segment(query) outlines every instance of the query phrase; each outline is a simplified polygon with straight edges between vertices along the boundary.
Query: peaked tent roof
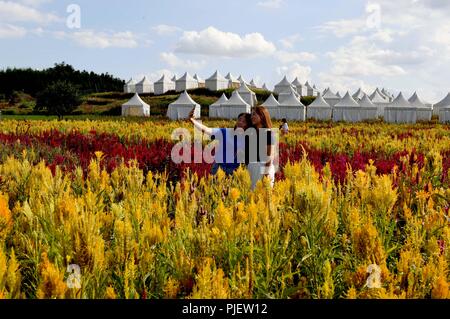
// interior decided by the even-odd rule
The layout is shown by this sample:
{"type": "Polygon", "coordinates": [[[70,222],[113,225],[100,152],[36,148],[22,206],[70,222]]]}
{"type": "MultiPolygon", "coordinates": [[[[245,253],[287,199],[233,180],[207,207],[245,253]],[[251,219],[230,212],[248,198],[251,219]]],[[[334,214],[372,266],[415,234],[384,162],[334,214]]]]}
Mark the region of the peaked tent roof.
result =
{"type": "Polygon", "coordinates": [[[262,87],[262,89],[267,90],[265,91],[269,91],[269,90],[265,83],[264,83],[262,87]]]}
{"type": "Polygon", "coordinates": [[[277,84],[275,85],[278,86],[291,86],[291,83],[288,81],[286,76],[284,76],[282,80],[277,84]]]}
{"type": "Polygon", "coordinates": [[[360,106],[353,98],[348,91],[347,92],[343,98],[334,106],[336,107],[358,107],[360,106]]]}
{"type": "Polygon", "coordinates": [[[224,77],[228,80],[230,80],[234,82],[238,82],[238,81],[230,72],[224,77]]]}
{"type": "Polygon", "coordinates": [[[250,82],[250,85],[254,87],[257,87],[257,85],[254,80],[253,78],[250,82]]]}
{"type": "Polygon", "coordinates": [[[309,82],[310,81],[306,81],[305,86],[310,89],[313,89],[313,86],[312,88],[309,82]]]}
{"type": "Polygon", "coordinates": [[[150,106],[142,100],[138,94],[139,93],[135,93],[133,97],[128,101],[125,103],[121,105],[123,106],[150,106]]]}
{"type": "Polygon", "coordinates": [[[377,107],[370,99],[368,95],[364,93],[364,94],[359,103],[360,106],[363,107],[371,107],[375,108],[377,107]]]}
{"type": "Polygon", "coordinates": [[[243,100],[241,96],[237,90],[236,90],[234,91],[233,91],[232,95],[229,100],[223,103],[225,105],[248,105],[248,103],[243,100]]]}
{"type": "Polygon", "coordinates": [[[198,81],[192,77],[187,71],[183,76],[176,80],[179,81],[198,81]]]}
{"type": "Polygon", "coordinates": [[[415,106],[419,108],[427,108],[427,107],[424,102],[420,99],[417,93],[418,92],[414,92],[414,94],[408,100],[409,103],[413,106],[415,106]]]}
{"type": "Polygon", "coordinates": [[[175,74],[171,79],[171,81],[175,82],[177,80],[177,76],[175,74]]]}
{"type": "Polygon", "coordinates": [[[273,95],[274,94],[270,94],[269,98],[267,98],[265,102],[262,105],[262,106],[267,107],[278,107],[280,104],[275,98],[273,95]]]}
{"type": "Polygon", "coordinates": [[[303,85],[299,80],[297,76],[292,83],[294,85],[298,87],[298,86],[302,87],[303,85]]]}
{"type": "Polygon", "coordinates": [[[163,83],[172,82],[172,80],[169,80],[167,76],[167,79],[165,74],[163,74],[161,78],[157,81],[154,83],[163,83]]]}
{"type": "Polygon", "coordinates": [[[386,103],[388,102],[385,97],[382,96],[378,91],[379,90],[375,90],[371,96],[370,94],[370,98],[373,103],[386,103]]]}
{"type": "Polygon", "coordinates": [[[236,90],[240,93],[253,93],[254,95],[254,92],[250,90],[246,83],[242,81],[241,80],[241,84],[240,87],[236,90]]]}
{"type": "Polygon", "coordinates": [[[127,83],[126,81],[126,85],[133,85],[137,83],[132,79],[134,78],[130,78],[130,79],[127,83]]]}
{"type": "Polygon", "coordinates": [[[171,105],[198,105],[198,103],[193,100],[187,92],[186,90],[182,93],[181,93],[179,97],[175,102],[171,103],[171,105]]]}
{"type": "Polygon", "coordinates": [[[361,99],[365,94],[361,88],[360,88],[351,96],[355,99],[361,99]]]}
{"type": "Polygon", "coordinates": [[[151,83],[147,78],[145,75],[144,77],[141,81],[136,84],[138,85],[150,85],[151,83]]]}
{"type": "Polygon", "coordinates": [[[341,98],[341,95],[339,91],[336,93],[337,98],[338,97],[341,98]]]}
{"type": "Polygon", "coordinates": [[[244,76],[240,75],[237,80],[237,81],[247,83],[243,77],[244,76]]]}
{"type": "Polygon", "coordinates": [[[445,107],[450,106],[450,93],[448,93],[446,97],[436,104],[433,106],[440,107],[445,107]]]}
{"type": "Polygon", "coordinates": [[[404,97],[402,93],[403,92],[400,92],[397,97],[389,106],[396,107],[410,107],[412,106],[404,97]]]}
{"type": "Polygon", "coordinates": [[[336,99],[340,98],[340,97],[333,93],[331,89],[329,88],[328,88],[324,91],[323,96],[323,98],[326,99],[336,99]]]}
{"type": "Polygon", "coordinates": [[[220,74],[221,73],[216,70],[213,75],[212,75],[206,80],[217,80],[226,81],[227,79],[220,74]]]}
{"type": "Polygon", "coordinates": [[[325,107],[329,108],[331,107],[324,99],[320,93],[315,99],[309,106],[309,108],[314,107],[325,107]]]}
{"type": "Polygon", "coordinates": [[[205,82],[205,80],[204,80],[199,76],[196,74],[192,77],[199,82],[205,82]]]}
{"type": "Polygon", "coordinates": [[[301,102],[296,96],[294,92],[291,92],[287,98],[281,103],[279,104],[282,106],[304,106],[301,102]]]}
{"type": "Polygon", "coordinates": [[[228,101],[228,99],[225,94],[224,92],[221,97],[215,102],[210,106],[219,106],[224,103],[228,101]]]}

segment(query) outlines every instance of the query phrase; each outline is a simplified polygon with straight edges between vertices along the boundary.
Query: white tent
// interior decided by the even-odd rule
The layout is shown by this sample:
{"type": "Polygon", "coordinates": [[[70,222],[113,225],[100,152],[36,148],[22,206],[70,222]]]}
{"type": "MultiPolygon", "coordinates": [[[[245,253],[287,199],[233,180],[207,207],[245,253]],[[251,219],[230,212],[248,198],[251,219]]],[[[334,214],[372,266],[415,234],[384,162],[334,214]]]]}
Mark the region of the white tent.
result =
{"type": "Polygon", "coordinates": [[[247,86],[250,85],[243,77],[244,76],[240,75],[237,80],[239,82],[240,86],[242,82],[246,84],[247,86]]]}
{"type": "Polygon", "coordinates": [[[174,86],[177,79],[177,77],[178,76],[174,75],[171,80],[172,81],[174,82],[174,86]]]}
{"type": "Polygon", "coordinates": [[[355,101],[359,101],[360,100],[364,97],[365,93],[360,87],[352,96],[355,101]]]}
{"type": "Polygon", "coordinates": [[[378,90],[373,91],[375,92],[370,96],[371,101],[377,106],[377,116],[384,116],[384,110],[387,105],[389,105],[389,104],[388,100],[381,95],[378,90]]]}
{"type": "Polygon", "coordinates": [[[124,86],[124,93],[136,93],[136,85],[135,81],[131,78],[124,86]]]}
{"type": "Polygon", "coordinates": [[[372,102],[367,94],[364,94],[361,100],[358,102],[360,106],[360,120],[362,121],[369,120],[373,120],[377,118],[377,106],[372,102]]]}
{"type": "Polygon", "coordinates": [[[146,117],[150,116],[150,106],[146,103],[139,97],[138,93],[134,93],[136,94],[127,102],[122,105],[122,116],[146,116],[146,117]]]}
{"type": "Polygon", "coordinates": [[[221,104],[221,109],[220,113],[222,118],[231,119],[236,119],[240,113],[250,113],[251,109],[251,106],[245,101],[244,101],[237,90],[235,90],[229,100],[221,104]]]}
{"type": "Polygon", "coordinates": [[[448,93],[446,97],[436,104],[434,104],[433,109],[433,114],[436,115],[440,115],[439,109],[444,108],[450,106],[450,93],[448,93]]]}
{"type": "Polygon", "coordinates": [[[200,105],[193,100],[185,90],[174,103],[169,104],[167,112],[167,117],[172,120],[176,120],[187,119],[191,111],[195,106],[194,117],[199,118],[201,114],[201,109],[200,105]]]}
{"type": "Polygon", "coordinates": [[[228,80],[224,77],[216,70],[216,72],[210,77],[206,80],[206,88],[212,91],[215,91],[224,90],[228,88],[228,80]]]}
{"type": "Polygon", "coordinates": [[[266,108],[270,114],[271,118],[277,119],[280,118],[279,112],[279,108],[280,104],[275,98],[272,93],[269,97],[261,106],[262,106],[266,108]]]}
{"type": "Polygon", "coordinates": [[[288,120],[305,121],[306,117],[306,108],[292,91],[288,98],[281,102],[279,108],[279,119],[284,118],[288,120]]]}
{"type": "Polygon", "coordinates": [[[228,81],[228,88],[235,88],[235,89],[239,88],[240,84],[240,82],[230,73],[228,73],[225,77],[228,81]]]}
{"type": "Polygon", "coordinates": [[[392,102],[394,98],[393,97],[393,96],[389,91],[384,88],[381,91],[382,94],[389,99],[389,102],[392,102]]]}
{"type": "Polygon", "coordinates": [[[410,98],[408,101],[411,105],[417,107],[417,121],[431,121],[433,111],[432,107],[427,106],[419,97],[416,91],[410,98]]]}
{"type": "Polygon", "coordinates": [[[250,82],[250,86],[253,88],[258,88],[258,86],[256,82],[255,82],[253,78],[250,82]]]}
{"type": "Polygon", "coordinates": [[[194,74],[193,78],[197,81],[198,87],[199,88],[205,88],[205,80],[201,78],[201,77],[196,74],[194,74]]]}
{"type": "Polygon", "coordinates": [[[153,93],[154,89],[153,84],[148,80],[146,76],[144,76],[144,77],[141,81],[136,84],[136,93],[142,94],[149,93],[153,93]]]}
{"type": "Polygon", "coordinates": [[[286,76],[284,76],[282,80],[277,84],[276,84],[274,88],[274,92],[277,94],[288,91],[291,87],[292,87],[290,82],[288,81],[286,76]]]}
{"type": "Polygon", "coordinates": [[[341,98],[335,94],[334,94],[330,88],[327,88],[324,92],[322,97],[327,103],[328,104],[333,107],[335,105],[339,102],[341,98]]]}
{"type": "Polygon", "coordinates": [[[417,107],[413,106],[406,100],[401,92],[400,92],[396,99],[384,108],[384,120],[389,123],[416,123],[417,119],[417,107]]]}
{"type": "Polygon", "coordinates": [[[257,100],[256,95],[253,91],[251,91],[245,82],[241,82],[239,89],[237,90],[244,101],[252,107],[256,105],[257,104],[257,100]]]}
{"type": "Polygon", "coordinates": [[[342,98],[342,97],[339,91],[336,93],[336,95],[337,97],[342,98]]]}
{"type": "Polygon", "coordinates": [[[278,97],[278,101],[279,103],[283,103],[284,101],[285,100],[289,98],[291,94],[294,94],[296,98],[300,100],[301,97],[300,96],[297,92],[295,88],[296,87],[291,86],[284,91],[280,93],[279,93],[278,97]]]}
{"type": "Polygon", "coordinates": [[[209,106],[209,118],[221,118],[222,116],[221,112],[222,110],[222,104],[228,101],[228,99],[225,94],[224,92],[221,97],[214,103],[209,106]]]}
{"type": "Polygon", "coordinates": [[[384,103],[389,103],[389,97],[385,96],[385,94],[383,94],[379,88],[376,88],[372,94],[371,93],[370,98],[374,104],[375,102],[373,100],[375,96],[379,96],[378,95],[383,99],[384,103]]]}
{"type": "Polygon", "coordinates": [[[305,87],[307,92],[307,96],[318,96],[320,92],[315,88],[310,85],[308,81],[305,83],[305,87]]]}
{"type": "Polygon", "coordinates": [[[304,86],[299,80],[297,76],[292,83],[296,88],[297,92],[300,96],[307,96],[307,90],[305,86],[304,86]]]}
{"type": "Polygon", "coordinates": [[[161,78],[157,81],[154,84],[154,91],[155,95],[161,95],[169,91],[175,90],[175,83],[163,74],[161,78]]]}
{"type": "Polygon", "coordinates": [[[198,81],[191,76],[187,71],[182,77],[176,80],[175,90],[178,92],[181,92],[187,90],[194,89],[198,88],[198,81]]]}
{"type": "Polygon", "coordinates": [[[262,89],[266,91],[270,91],[265,83],[264,83],[262,87],[262,89]]]}
{"type": "Polygon", "coordinates": [[[353,122],[357,122],[361,121],[361,107],[352,97],[348,91],[345,96],[333,107],[333,121],[336,122],[340,121],[353,122]]]}
{"type": "Polygon", "coordinates": [[[331,120],[332,116],[332,108],[324,99],[320,93],[315,99],[307,108],[307,118],[310,119],[323,120],[321,121],[331,120]]]}
{"type": "Polygon", "coordinates": [[[439,121],[442,123],[450,123],[450,106],[445,106],[447,107],[441,107],[439,110],[439,121]]]}

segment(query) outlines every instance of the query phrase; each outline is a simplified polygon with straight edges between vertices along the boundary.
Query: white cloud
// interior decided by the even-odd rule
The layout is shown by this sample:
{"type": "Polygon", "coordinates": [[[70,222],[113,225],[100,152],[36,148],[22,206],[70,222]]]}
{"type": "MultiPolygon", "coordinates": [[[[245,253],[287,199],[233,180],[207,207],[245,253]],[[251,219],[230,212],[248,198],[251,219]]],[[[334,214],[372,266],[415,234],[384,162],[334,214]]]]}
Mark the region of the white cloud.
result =
{"type": "Polygon", "coordinates": [[[289,66],[282,66],[277,68],[276,71],[279,76],[283,76],[286,75],[288,79],[292,80],[298,77],[301,82],[306,82],[310,77],[312,71],[311,67],[307,66],[300,65],[299,63],[295,63],[289,66]]]}
{"type": "Polygon", "coordinates": [[[160,55],[161,60],[163,61],[171,67],[174,68],[184,69],[191,70],[195,70],[200,69],[205,66],[206,62],[205,60],[200,61],[184,60],[175,55],[174,53],[162,52],[160,55]]]}
{"type": "Polygon", "coordinates": [[[365,30],[366,26],[366,21],[363,19],[349,19],[347,20],[343,19],[341,20],[333,21],[329,21],[320,26],[316,27],[320,32],[327,33],[329,32],[340,38],[355,34],[361,33],[362,30],[365,30]]]}
{"type": "Polygon", "coordinates": [[[264,0],[266,1],[261,1],[257,3],[257,5],[263,7],[273,9],[277,9],[281,7],[283,3],[283,0],[264,0]]]}
{"type": "Polygon", "coordinates": [[[26,35],[27,31],[25,28],[8,24],[0,24],[0,38],[4,39],[5,38],[20,38],[26,35]]]}
{"type": "Polygon", "coordinates": [[[332,60],[333,66],[331,70],[333,75],[340,76],[394,76],[406,74],[406,71],[400,66],[395,64],[391,60],[394,54],[393,52],[380,49],[374,45],[367,42],[362,36],[358,36],[348,45],[340,47],[339,49],[333,52],[329,52],[325,55],[332,60]]]}
{"type": "Polygon", "coordinates": [[[299,34],[293,34],[278,41],[282,44],[282,46],[287,49],[292,49],[296,43],[300,42],[302,39],[301,35],[299,34]]]}
{"type": "Polygon", "coordinates": [[[78,45],[89,48],[134,48],[138,46],[137,38],[131,31],[113,33],[97,32],[90,30],[84,31],[79,31],[68,34],[63,34],[64,36],[69,38],[75,41],[78,45]]]}
{"type": "Polygon", "coordinates": [[[316,59],[316,57],[313,53],[307,52],[289,52],[280,50],[275,53],[275,56],[280,62],[285,64],[293,62],[305,62],[312,61],[316,59]]]}
{"type": "Polygon", "coordinates": [[[160,36],[170,36],[182,30],[179,27],[162,24],[161,24],[153,27],[152,26],[152,30],[158,34],[160,36]]]}
{"type": "Polygon", "coordinates": [[[62,20],[54,14],[50,13],[45,13],[33,8],[17,3],[9,1],[0,1],[0,20],[3,22],[28,22],[42,24],[46,24],[59,21],[62,20]]]}
{"type": "Polygon", "coordinates": [[[221,31],[213,27],[209,27],[199,32],[195,31],[190,31],[184,32],[176,45],[175,52],[196,54],[209,56],[232,57],[245,57],[266,56],[275,52],[276,48],[274,44],[264,39],[263,35],[259,33],[252,33],[241,36],[234,33],[221,31]]]}
{"type": "Polygon", "coordinates": [[[34,6],[32,7],[37,7],[43,4],[52,2],[52,0],[20,0],[20,2],[24,3],[25,5],[34,6]]]}

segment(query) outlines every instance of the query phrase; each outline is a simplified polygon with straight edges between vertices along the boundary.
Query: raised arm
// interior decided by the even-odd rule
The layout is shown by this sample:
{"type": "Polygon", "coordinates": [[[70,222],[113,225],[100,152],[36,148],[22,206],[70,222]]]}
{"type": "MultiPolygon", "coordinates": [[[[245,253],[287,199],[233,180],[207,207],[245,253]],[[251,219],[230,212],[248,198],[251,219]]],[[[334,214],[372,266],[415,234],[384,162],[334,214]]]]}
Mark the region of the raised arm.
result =
{"type": "Polygon", "coordinates": [[[195,108],[193,108],[189,114],[189,118],[196,128],[200,130],[206,134],[210,136],[213,135],[213,130],[210,128],[204,125],[199,121],[198,121],[194,118],[194,114],[195,108]]]}

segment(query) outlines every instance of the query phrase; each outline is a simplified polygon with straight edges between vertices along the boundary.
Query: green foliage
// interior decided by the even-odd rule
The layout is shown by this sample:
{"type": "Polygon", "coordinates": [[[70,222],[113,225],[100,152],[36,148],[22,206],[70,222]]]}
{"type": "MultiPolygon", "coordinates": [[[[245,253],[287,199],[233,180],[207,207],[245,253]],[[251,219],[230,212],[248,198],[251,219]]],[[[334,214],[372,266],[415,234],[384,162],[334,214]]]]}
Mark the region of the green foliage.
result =
{"type": "Polygon", "coordinates": [[[37,102],[35,108],[36,111],[45,111],[49,115],[56,115],[60,118],[71,113],[80,105],[82,101],[76,87],[72,84],[68,82],[62,81],[51,83],[48,87],[38,94],[37,98],[37,102]]]}
{"type": "Polygon", "coordinates": [[[305,96],[301,98],[301,102],[306,106],[310,105],[315,99],[315,97],[313,96],[305,96]]]}
{"type": "Polygon", "coordinates": [[[98,92],[118,91],[122,91],[123,87],[124,81],[114,77],[107,73],[97,74],[93,72],[81,71],[76,70],[70,65],[63,63],[53,65],[54,67],[42,70],[22,69],[13,68],[13,69],[0,70],[0,94],[10,98],[15,91],[23,92],[35,96],[46,88],[51,83],[58,81],[68,81],[78,86],[81,93],[86,94],[98,92]]]}

